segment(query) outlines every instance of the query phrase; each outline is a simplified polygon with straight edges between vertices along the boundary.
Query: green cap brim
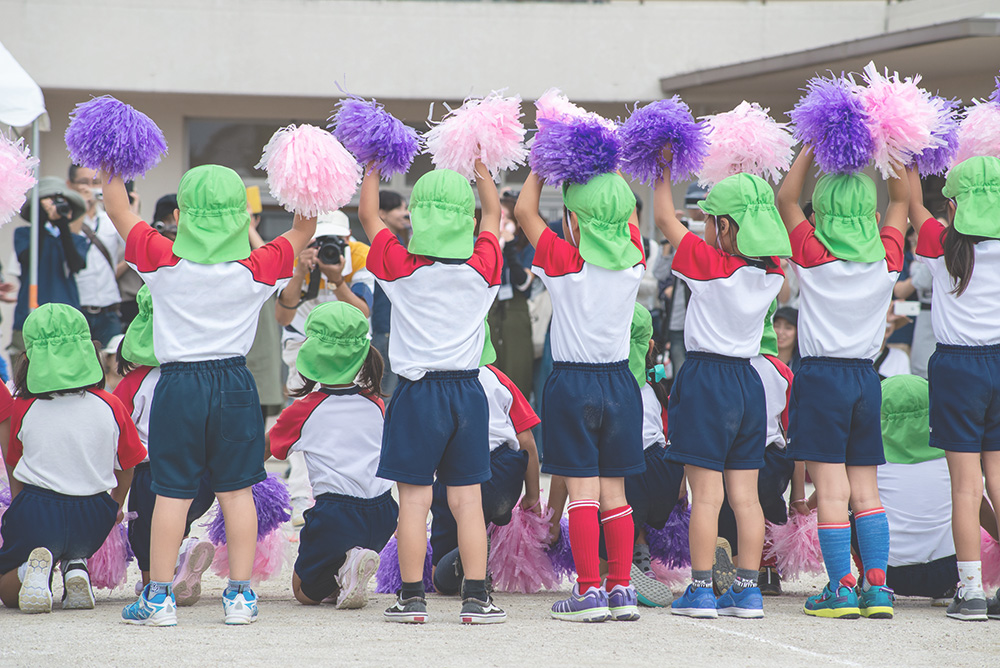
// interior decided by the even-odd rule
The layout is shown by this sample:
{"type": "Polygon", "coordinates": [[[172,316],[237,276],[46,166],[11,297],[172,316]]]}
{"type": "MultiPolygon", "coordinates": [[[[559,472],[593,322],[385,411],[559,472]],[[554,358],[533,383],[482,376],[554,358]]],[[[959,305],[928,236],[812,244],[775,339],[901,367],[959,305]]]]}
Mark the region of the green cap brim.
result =
{"type": "Polygon", "coordinates": [[[773,190],[767,182],[760,178],[749,174],[741,173],[723,179],[711,189],[706,199],[698,203],[699,207],[709,215],[718,216],[729,216],[738,226],[736,242],[738,252],[747,257],[791,257],[791,247],[787,232],[775,205],[773,190]]]}
{"type": "Polygon", "coordinates": [[[442,258],[464,260],[472,257],[474,246],[475,214],[475,198],[468,180],[453,170],[439,169],[423,175],[414,186],[409,206],[412,234],[407,250],[413,254],[442,258]]]}
{"type": "Polygon", "coordinates": [[[199,264],[212,264],[247,259],[251,251],[249,240],[250,215],[247,209],[246,190],[244,184],[234,170],[216,165],[205,165],[189,170],[181,180],[178,190],[178,202],[179,214],[177,234],[173,246],[173,254],[199,264]]]}
{"type": "Polygon", "coordinates": [[[766,355],[777,356],[778,352],[777,349],[776,336],[773,324],[773,316],[778,307],[776,298],[771,304],[765,317],[764,326],[760,347],[760,355],[766,355]]]}
{"type": "Polygon", "coordinates": [[[497,356],[496,351],[491,338],[491,330],[487,319],[484,324],[485,326],[485,336],[483,349],[479,363],[479,367],[495,363],[497,356]]]}
{"type": "Polygon", "coordinates": [[[850,174],[824,174],[818,181],[813,194],[816,226],[815,235],[833,256],[844,261],[867,263],[877,262],[885,258],[885,247],[881,240],[876,214],[877,202],[876,186],[873,180],[863,173],[850,174]]]}
{"type": "Polygon", "coordinates": [[[339,301],[320,304],[310,312],[305,324],[306,339],[299,350],[296,360],[296,369],[303,377],[325,385],[340,385],[353,383],[365,361],[369,352],[368,321],[360,310],[351,305],[339,301]]]}
{"type": "Polygon", "coordinates": [[[143,285],[138,292],[136,298],[138,309],[138,313],[129,325],[121,345],[121,353],[123,358],[132,364],[155,367],[160,365],[154,354],[152,303],[148,286],[143,285]]]}
{"type": "Polygon", "coordinates": [[[891,377],[882,381],[881,423],[884,449],[887,462],[901,464],[915,464],[945,457],[945,451],[929,446],[929,394],[927,381],[917,376],[905,374],[891,377]]]}
{"type": "Polygon", "coordinates": [[[22,332],[29,364],[26,381],[28,391],[34,394],[44,394],[95,385],[103,378],[104,372],[94,344],[90,337],[89,327],[82,313],[67,304],[44,304],[30,314],[25,321],[22,332]]]}
{"type": "Polygon", "coordinates": [[[653,328],[651,315],[647,309],[640,304],[635,303],[630,332],[630,344],[628,361],[630,371],[635,377],[641,389],[646,383],[646,358],[649,348],[649,344],[653,334],[653,328]]]}
{"type": "Polygon", "coordinates": [[[952,168],[948,175],[942,192],[947,198],[955,200],[956,204],[955,216],[952,225],[956,231],[966,235],[996,239],[1000,238],[1000,171],[1000,160],[986,155],[967,159],[952,168]]]}
{"type": "Polygon", "coordinates": [[[580,233],[579,246],[580,254],[586,262],[614,271],[630,268],[642,262],[642,253],[632,241],[629,220],[635,209],[636,203],[635,197],[628,185],[618,174],[610,173],[596,176],[585,184],[566,184],[563,189],[563,199],[567,209],[576,215],[580,233]]]}

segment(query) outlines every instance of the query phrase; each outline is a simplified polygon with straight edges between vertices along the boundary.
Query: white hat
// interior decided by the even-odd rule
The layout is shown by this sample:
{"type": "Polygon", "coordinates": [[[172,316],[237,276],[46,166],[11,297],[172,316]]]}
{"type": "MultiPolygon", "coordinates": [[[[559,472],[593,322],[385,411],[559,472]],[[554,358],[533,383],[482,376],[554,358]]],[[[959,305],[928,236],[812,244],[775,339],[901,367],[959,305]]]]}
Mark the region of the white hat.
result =
{"type": "Polygon", "coordinates": [[[106,346],[102,352],[106,354],[116,354],[121,343],[124,338],[124,334],[118,334],[111,338],[106,346]]]}
{"type": "Polygon", "coordinates": [[[316,230],[314,238],[325,236],[350,236],[351,232],[349,218],[343,211],[338,210],[318,215],[316,230]]]}

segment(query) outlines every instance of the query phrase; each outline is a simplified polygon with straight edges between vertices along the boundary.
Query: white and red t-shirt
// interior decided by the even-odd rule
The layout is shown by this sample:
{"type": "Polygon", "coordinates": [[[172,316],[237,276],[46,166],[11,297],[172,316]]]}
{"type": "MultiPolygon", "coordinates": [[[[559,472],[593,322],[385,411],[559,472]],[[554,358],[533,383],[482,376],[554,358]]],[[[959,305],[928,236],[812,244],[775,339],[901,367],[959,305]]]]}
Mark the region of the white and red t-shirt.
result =
{"type": "Polygon", "coordinates": [[[314,495],[332,493],[361,498],[372,498],[382,495],[391,488],[392,482],[375,477],[380,459],[385,407],[382,400],[354,387],[345,389],[319,389],[297,400],[283,411],[269,433],[271,454],[277,458],[285,460],[290,452],[303,452],[314,495]]]}
{"type": "MultiPolygon", "coordinates": [[[[149,423],[151,411],[151,405],[155,388],[160,376],[160,371],[159,367],[141,366],[136,367],[121,379],[112,394],[120,400],[130,415],[135,426],[141,443],[148,449],[149,439],[149,423]]],[[[149,460],[147,453],[144,462],[149,460]]]]}
{"type": "MultiPolygon", "coordinates": [[[[555,361],[591,363],[617,362],[628,358],[630,327],[638,289],[645,269],[645,257],[633,267],[615,272],[584,261],[577,247],[560,238],[549,228],[539,237],[533,262],[536,272],[551,295],[552,307],[551,335],[552,356],[555,361]]],[[[631,241],[642,252],[641,234],[636,226],[630,225],[631,241]]]]}
{"type": "Polygon", "coordinates": [[[465,261],[442,261],[409,253],[387,228],[376,235],[368,254],[366,267],[372,273],[392,304],[390,327],[389,354],[392,371],[410,380],[418,380],[431,371],[469,370],[478,368],[484,344],[485,331],[483,324],[499,288],[502,268],[502,255],[497,239],[492,233],[480,233],[475,243],[472,257],[465,261]]]}
{"type": "Polygon", "coordinates": [[[644,450],[656,445],[665,447],[666,440],[665,435],[666,427],[664,421],[664,411],[650,383],[647,382],[640,390],[643,410],[643,422],[642,433],[644,450]]]}
{"type": "Polygon", "coordinates": [[[751,364],[760,376],[765,392],[765,400],[767,419],[767,445],[774,444],[781,448],[786,447],[786,436],[788,424],[788,410],[790,403],[793,375],[789,367],[776,357],[769,355],[759,355],[750,359],[751,364]]]}
{"type": "Polygon", "coordinates": [[[520,450],[517,435],[538,425],[540,420],[516,385],[498,369],[490,364],[480,368],[479,379],[487,398],[489,407],[489,440],[491,452],[504,445],[515,451],[520,450]]]}
{"type": "Polygon", "coordinates": [[[140,275],[150,289],[155,315],[153,321],[155,354],[161,363],[206,361],[247,355],[254,341],[259,312],[264,302],[292,276],[295,257],[291,244],[282,236],[255,250],[244,260],[211,264],[199,264],[173,255],[173,243],[142,222],[132,228],[126,244],[125,259],[140,275]]]}
{"type": "Polygon", "coordinates": [[[13,476],[20,482],[72,496],[90,496],[108,491],[118,486],[114,470],[127,470],[144,461],[146,452],[128,412],[120,400],[104,390],[91,389],[76,394],[58,395],[50,399],[14,399],[7,462],[13,469],[13,476]]]}
{"type": "Polygon", "coordinates": [[[951,483],[946,458],[942,458],[913,464],[889,463],[878,466],[877,475],[879,496],[889,522],[890,538],[888,565],[896,567],[924,563],[952,555],[956,553],[951,527],[952,508],[951,483]]]}
{"type": "Polygon", "coordinates": [[[986,240],[975,244],[974,249],[975,262],[971,278],[965,291],[960,296],[953,294],[956,283],[946,268],[942,242],[946,227],[932,218],[925,221],[920,230],[916,251],[916,256],[927,265],[931,272],[933,283],[931,315],[934,333],[937,341],[947,345],[976,346],[994,345],[1000,343],[1000,240],[986,240]]]}
{"type": "Polygon", "coordinates": [[[688,284],[690,295],[684,324],[685,348],[689,351],[712,353],[739,358],[751,358],[759,353],[765,317],[783,282],[783,275],[778,260],[774,258],[775,267],[766,269],[763,264],[726,253],[711,246],[693,233],[687,233],[677,248],[672,261],[672,272],[688,284]]]}
{"type": "Polygon", "coordinates": [[[791,231],[792,265],[799,280],[800,304],[798,323],[798,345],[802,357],[817,356],[847,359],[874,359],[880,351],[885,333],[886,319],[894,285],[903,266],[903,234],[893,227],[884,227],[879,234],[887,255],[884,259],[869,264],[836,259],[815,235],[814,228],[805,220],[791,231]]]}

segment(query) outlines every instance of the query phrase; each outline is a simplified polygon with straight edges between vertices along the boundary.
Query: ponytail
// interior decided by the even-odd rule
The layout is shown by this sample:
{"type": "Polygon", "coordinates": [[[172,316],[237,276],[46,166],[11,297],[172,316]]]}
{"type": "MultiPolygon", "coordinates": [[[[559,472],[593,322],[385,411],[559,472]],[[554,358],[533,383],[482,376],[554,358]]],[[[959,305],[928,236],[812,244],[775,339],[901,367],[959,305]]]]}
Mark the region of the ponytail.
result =
{"type": "MultiPolygon", "coordinates": [[[[669,398],[668,380],[659,381],[651,380],[647,377],[647,382],[652,388],[656,397],[662,408],[667,409],[669,398]]],[[[647,372],[656,366],[658,350],[655,342],[649,349],[646,356],[645,365],[647,372]]]]}
{"type": "Polygon", "coordinates": [[[961,233],[952,226],[942,232],[942,243],[945,265],[956,284],[950,293],[960,296],[965,292],[971,279],[975,263],[975,243],[985,240],[985,237],[972,236],[961,233]]]}

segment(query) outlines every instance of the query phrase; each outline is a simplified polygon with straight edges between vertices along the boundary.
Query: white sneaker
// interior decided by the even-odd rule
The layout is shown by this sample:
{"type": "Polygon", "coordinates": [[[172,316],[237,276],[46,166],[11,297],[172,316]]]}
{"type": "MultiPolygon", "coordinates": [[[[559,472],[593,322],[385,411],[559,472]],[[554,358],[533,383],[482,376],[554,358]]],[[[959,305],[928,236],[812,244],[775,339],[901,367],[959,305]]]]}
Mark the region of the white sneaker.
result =
{"type": "Polygon", "coordinates": [[[368,583],[377,570],[379,563],[379,555],[371,550],[355,547],[348,552],[346,561],[338,572],[337,578],[340,590],[336,603],[336,609],[356,609],[364,607],[368,600],[368,583]]]}
{"type": "Polygon", "coordinates": [[[225,620],[226,625],[243,625],[253,623],[257,618],[258,614],[257,597],[251,588],[242,592],[228,593],[223,593],[223,601],[225,620]]]}
{"type": "Polygon", "coordinates": [[[42,546],[32,550],[24,565],[25,569],[19,593],[19,608],[22,612],[31,614],[52,612],[51,576],[53,561],[51,552],[42,546]]]}
{"type": "Polygon", "coordinates": [[[95,599],[86,564],[83,560],[74,560],[63,565],[63,586],[62,609],[66,610],[73,609],[95,609],[95,599]]]}

